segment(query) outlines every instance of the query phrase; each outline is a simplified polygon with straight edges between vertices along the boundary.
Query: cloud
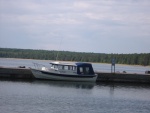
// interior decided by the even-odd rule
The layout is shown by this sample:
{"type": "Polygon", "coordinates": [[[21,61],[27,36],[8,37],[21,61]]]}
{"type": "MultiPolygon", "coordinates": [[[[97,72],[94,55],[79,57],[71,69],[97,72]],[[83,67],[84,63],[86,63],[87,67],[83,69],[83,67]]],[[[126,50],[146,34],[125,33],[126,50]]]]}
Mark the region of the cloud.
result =
{"type": "MultiPolygon", "coordinates": [[[[0,40],[6,42],[6,39],[12,38],[15,40],[20,40],[21,43],[24,38],[28,41],[33,41],[37,47],[44,49],[48,49],[49,48],[54,49],[58,48],[54,45],[63,37],[65,41],[63,44],[65,50],[66,49],[76,51],[93,51],[98,52],[97,48],[101,47],[107,50],[106,53],[109,49],[109,46],[105,46],[109,41],[110,45],[115,39],[117,45],[121,41],[118,39],[129,39],[132,43],[136,39],[144,39],[148,40],[147,37],[150,37],[150,7],[149,9],[150,4],[149,0],[128,0],[124,1],[112,0],[75,0],[77,1],[71,0],[37,0],[17,0],[13,1],[9,0],[0,0],[0,30],[1,36],[0,34],[1,39],[0,40]],[[74,47],[71,45],[76,45],[76,43],[80,43],[78,47],[74,47]],[[96,47],[90,47],[93,45],[86,47],[91,43],[96,47]],[[17,38],[21,36],[23,38],[17,38]]],[[[5,46],[7,43],[0,43],[1,45],[5,46]]],[[[125,44],[122,48],[122,50],[126,49],[125,44]]],[[[115,48],[111,51],[120,51],[115,48]]],[[[31,46],[27,46],[33,48],[33,44],[32,46],[29,42],[31,46]]],[[[139,45],[139,41],[138,41],[136,45],[139,45]]],[[[137,46],[134,46],[134,50],[137,47],[137,46]]],[[[148,43],[143,42],[145,45],[148,43]]]]}

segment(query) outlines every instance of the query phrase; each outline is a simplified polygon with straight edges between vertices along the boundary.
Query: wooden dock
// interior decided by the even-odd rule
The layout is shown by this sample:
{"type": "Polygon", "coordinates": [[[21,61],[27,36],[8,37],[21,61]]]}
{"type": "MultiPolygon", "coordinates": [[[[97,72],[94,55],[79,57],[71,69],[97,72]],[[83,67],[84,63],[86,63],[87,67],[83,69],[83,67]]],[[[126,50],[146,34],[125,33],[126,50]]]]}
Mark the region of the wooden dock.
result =
{"type": "MultiPolygon", "coordinates": [[[[108,73],[100,72],[96,72],[94,73],[98,74],[97,82],[102,82],[100,81],[109,82],[131,82],[146,83],[150,83],[150,74],[140,74],[124,73],[108,73]]],[[[0,78],[4,78],[17,79],[35,79],[30,69],[28,68],[23,68],[7,67],[0,67],[0,78]]]]}

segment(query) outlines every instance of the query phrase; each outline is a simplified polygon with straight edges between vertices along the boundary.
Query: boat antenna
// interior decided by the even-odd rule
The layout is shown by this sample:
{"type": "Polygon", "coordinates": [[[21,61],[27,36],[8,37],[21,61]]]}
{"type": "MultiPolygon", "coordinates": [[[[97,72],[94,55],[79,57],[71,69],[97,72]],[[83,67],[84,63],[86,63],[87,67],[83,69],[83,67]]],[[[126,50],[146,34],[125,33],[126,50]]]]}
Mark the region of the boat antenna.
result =
{"type": "Polygon", "coordinates": [[[60,42],[57,54],[56,58],[56,62],[58,60],[59,52],[60,52],[60,48],[62,43],[63,37],[62,37],[60,41],[60,42]]]}

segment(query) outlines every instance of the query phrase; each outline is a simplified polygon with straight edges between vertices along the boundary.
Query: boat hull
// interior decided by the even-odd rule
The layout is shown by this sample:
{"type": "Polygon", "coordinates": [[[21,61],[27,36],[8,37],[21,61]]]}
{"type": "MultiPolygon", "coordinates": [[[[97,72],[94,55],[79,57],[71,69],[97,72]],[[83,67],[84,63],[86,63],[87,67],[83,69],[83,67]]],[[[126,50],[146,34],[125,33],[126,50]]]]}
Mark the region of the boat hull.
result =
{"type": "Polygon", "coordinates": [[[52,80],[67,81],[76,81],[91,82],[95,82],[97,78],[97,75],[73,75],[61,74],[57,72],[58,73],[53,73],[46,71],[34,69],[31,69],[32,72],[35,78],[40,79],[47,79],[52,80]]]}

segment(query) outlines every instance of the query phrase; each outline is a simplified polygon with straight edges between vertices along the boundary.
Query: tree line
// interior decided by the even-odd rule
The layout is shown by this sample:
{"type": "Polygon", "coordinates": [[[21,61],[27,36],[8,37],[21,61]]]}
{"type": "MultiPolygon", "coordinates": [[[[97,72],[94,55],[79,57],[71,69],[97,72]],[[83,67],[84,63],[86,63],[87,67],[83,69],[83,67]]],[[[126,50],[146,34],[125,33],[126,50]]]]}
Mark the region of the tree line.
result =
{"type": "Polygon", "coordinates": [[[27,49],[23,49],[5,48],[0,48],[0,58],[15,58],[32,59],[50,60],[56,60],[57,55],[58,56],[57,60],[64,61],[69,61],[86,62],[90,62],[107,63],[111,63],[112,59],[115,59],[116,64],[121,64],[138,65],[143,65],[145,66],[150,65],[150,53],[145,53],[135,54],[137,53],[131,54],[114,54],[96,53],[78,52],[63,51],[47,50],[39,50],[27,49]]]}

